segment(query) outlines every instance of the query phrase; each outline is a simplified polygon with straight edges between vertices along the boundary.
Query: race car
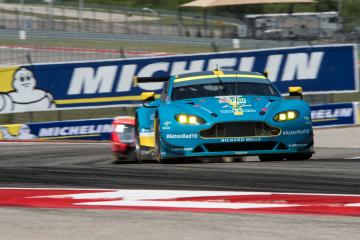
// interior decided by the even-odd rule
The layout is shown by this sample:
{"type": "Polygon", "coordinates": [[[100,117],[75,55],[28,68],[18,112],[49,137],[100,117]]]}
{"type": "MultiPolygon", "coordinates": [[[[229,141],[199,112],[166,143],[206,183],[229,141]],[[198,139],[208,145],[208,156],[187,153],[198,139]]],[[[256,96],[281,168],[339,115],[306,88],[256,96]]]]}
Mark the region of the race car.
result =
{"type": "Polygon", "coordinates": [[[135,132],[134,128],[135,124],[135,121],[134,117],[126,116],[119,116],[114,119],[112,123],[111,144],[113,155],[114,163],[120,163],[129,160],[134,160],[135,158],[134,152],[135,148],[135,132]]]}
{"type": "Polygon", "coordinates": [[[136,156],[139,161],[153,159],[163,163],[173,159],[203,158],[225,156],[236,157],[258,155],[261,161],[284,160],[300,160],[311,159],[313,152],[313,132],[309,105],[302,98],[302,87],[290,87],[290,99],[285,99],[265,75],[253,72],[215,70],[185,74],[169,77],[135,78],[134,81],[138,83],[155,82],[164,82],[163,92],[157,100],[154,92],[145,92],[141,94],[143,105],[136,110],[135,125],[135,134],[136,156]]]}

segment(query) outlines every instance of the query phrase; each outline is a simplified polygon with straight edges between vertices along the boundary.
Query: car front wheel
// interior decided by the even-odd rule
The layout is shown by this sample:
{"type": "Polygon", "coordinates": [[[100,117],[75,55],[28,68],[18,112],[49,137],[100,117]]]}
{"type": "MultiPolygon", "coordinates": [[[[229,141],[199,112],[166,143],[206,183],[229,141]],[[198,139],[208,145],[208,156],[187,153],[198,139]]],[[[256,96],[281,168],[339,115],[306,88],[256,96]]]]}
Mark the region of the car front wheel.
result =
{"type": "Polygon", "coordinates": [[[155,139],[154,156],[155,160],[159,163],[164,163],[164,159],[162,159],[161,154],[161,150],[160,127],[160,122],[158,118],[156,118],[155,123],[155,139]]]}

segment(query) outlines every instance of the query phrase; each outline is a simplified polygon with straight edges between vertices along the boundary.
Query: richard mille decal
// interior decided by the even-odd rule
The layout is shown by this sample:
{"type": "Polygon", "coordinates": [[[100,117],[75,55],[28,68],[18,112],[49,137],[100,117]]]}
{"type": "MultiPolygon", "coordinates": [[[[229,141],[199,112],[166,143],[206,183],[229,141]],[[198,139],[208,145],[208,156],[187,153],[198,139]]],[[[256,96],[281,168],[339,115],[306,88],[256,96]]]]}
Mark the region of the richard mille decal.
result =
{"type": "Polygon", "coordinates": [[[239,137],[235,138],[225,138],[221,139],[221,142],[225,143],[240,142],[256,142],[261,141],[261,138],[257,137],[239,137]]]}

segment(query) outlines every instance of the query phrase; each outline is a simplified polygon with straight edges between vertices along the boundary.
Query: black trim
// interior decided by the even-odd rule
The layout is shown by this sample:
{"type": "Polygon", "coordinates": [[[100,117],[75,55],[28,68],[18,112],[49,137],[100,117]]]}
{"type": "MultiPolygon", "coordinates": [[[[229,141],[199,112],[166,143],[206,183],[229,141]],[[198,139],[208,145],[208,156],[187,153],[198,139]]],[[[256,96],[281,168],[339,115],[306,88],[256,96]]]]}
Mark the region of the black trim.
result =
{"type": "Polygon", "coordinates": [[[250,142],[230,143],[214,143],[204,144],[205,148],[210,152],[215,152],[234,151],[243,151],[264,150],[273,150],[277,143],[278,142],[272,141],[268,141],[266,142],[250,142]]]}

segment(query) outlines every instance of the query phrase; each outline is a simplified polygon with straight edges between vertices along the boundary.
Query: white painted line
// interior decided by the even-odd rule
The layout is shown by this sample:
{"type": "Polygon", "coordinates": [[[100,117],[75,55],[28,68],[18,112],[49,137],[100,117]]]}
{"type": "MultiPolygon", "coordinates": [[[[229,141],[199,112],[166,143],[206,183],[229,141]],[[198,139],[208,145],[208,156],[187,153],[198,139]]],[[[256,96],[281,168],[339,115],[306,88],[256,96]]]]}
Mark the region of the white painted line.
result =
{"type": "Polygon", "coordinates": [[[316,193],[304,193],[282,192],[269,192],[233,191],[213,191],[199,190],[195,191],[179,190],[158,190],[126,189],[118,189],[86,188],[65,188],[37,187],[33,188],[23,187],[0,187],[0,190],[10,190],[14,189],[21,190],[63,190],[98,191],[104,191],[106,192],[98,193],[84,193],[74,194],[56,195],[42,196],[40,197],[55,198],[60,198],[67,197],[75,199],[90,198],[98,198],[100,194],[101,194],[100,198],[108,199],[117,198],[137,199],[139,198],[143,199],[144,194],[152,196],[146,199],[152,199],[156,198],[167,197],[170,193],[172,197],[188,197],[205,196],[203,195],[212,196],[218,196],[220,195],[225,196],[230,196],[263,195],[269,195],[273,194],[286,195],[298,195],[313,196],[311,195],[320,196],[347,196],[360,197],[360,194],[338,194],[316,193]],[[172,195],[176,193],[176,196],[172,195]]]}
{"type": "Polygon", "coordinates": [[[201,197],[205,196],[209,197],[214,196],[237,196],[258,195],[267,196],[273,194],[269,192],[250,192],[218,191],[196,191],[174,190],[116,190],[118,191],[99,193],[86,193],[72,194],[49,196],[41,196],[48,198],[61,198],[84,199],[117,199],[119,198],[129,200],[139,200],[168,199],[182,198],[197,197],[201,197]]]}
{"type": "Polygon", "coordinates": [[[268,203],[270,204],[252,203],[239,203],[217,202],[205,202],[183,201],[146,201],[142,200],[142,201],[137,200],[133,201],[126,201],[120,200],[122,201],[113,201],[93,202],[89,202],[74,204],[77,205],[104,206],[120,206],[124,207],[128,206],[135,207],[161,207],[184,208],[197,208],[226,209],[242,209],[265,208],[274,208],[287,207],[291,207],[302,206],[295,204],[276,204],[268,203]]]}
{"type": "Polygon", "coordinates": [[[351,160],[360,159],[360,157],[353,157],[349,158],[344,158],[347,160],[351,160]]]}
{"type": "Polygon", "coordinates": [[[345,204],[346,207],[360,207],[360,203],[352,203],[350,204],[345,204]]]}

